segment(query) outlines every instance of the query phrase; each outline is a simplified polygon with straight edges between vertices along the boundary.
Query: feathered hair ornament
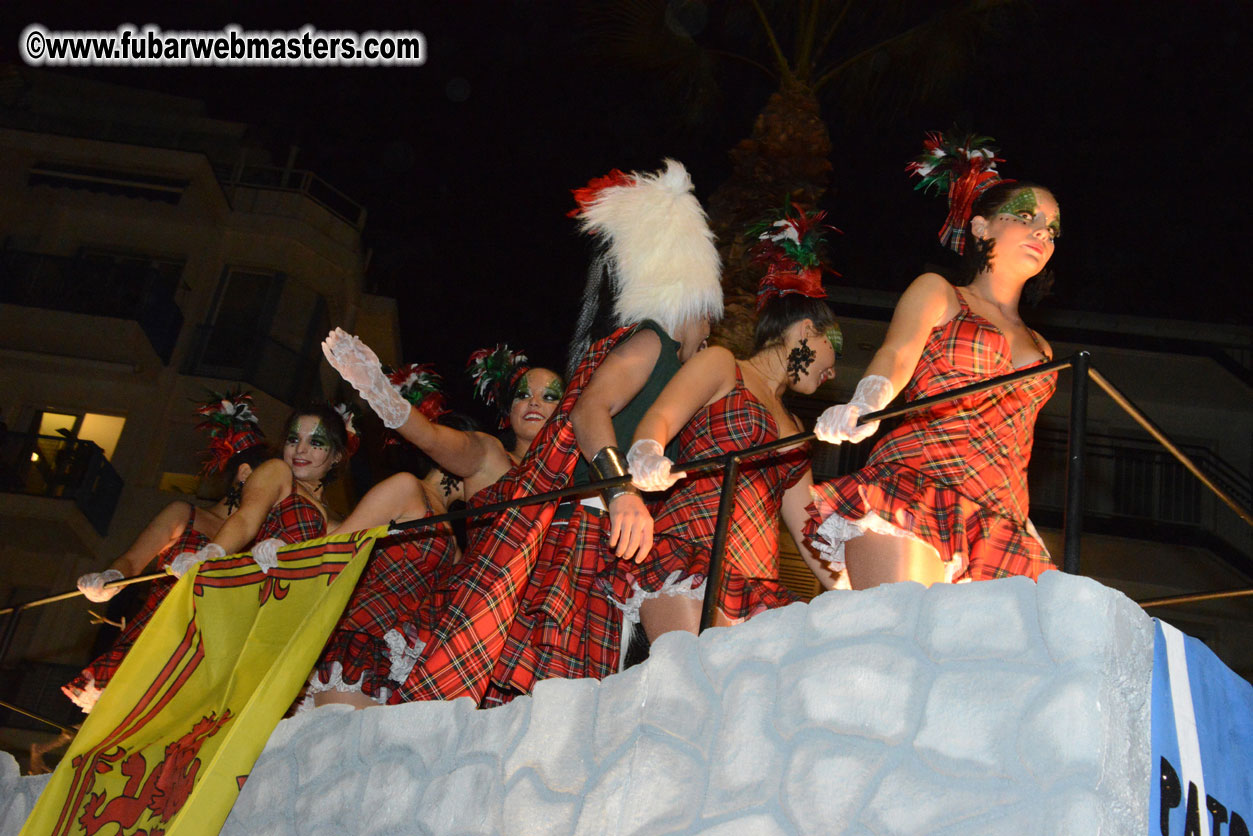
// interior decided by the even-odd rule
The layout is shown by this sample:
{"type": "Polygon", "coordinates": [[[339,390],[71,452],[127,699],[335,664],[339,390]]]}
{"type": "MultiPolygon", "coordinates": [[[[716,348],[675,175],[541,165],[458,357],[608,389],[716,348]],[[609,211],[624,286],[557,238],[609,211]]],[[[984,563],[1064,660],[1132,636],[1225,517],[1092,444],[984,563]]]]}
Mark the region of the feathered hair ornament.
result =
{"type": "Polygon", "coordinates": [[[346,435],[345,452],[348,457],[354,455],[360,446],[360,435],[355,426],[355,415],[354,408],[346,402],[332,404],[334,411],[339,414],[344,424],[346,435]]]}
{"type": "Polygon", "coordinates": [[[209,392],[211,398],[195,410],[204,419],[196,425],[196,429],[209,434],[209,445],[206,451],[202,474],[208,475],[223,471],[230,460],[234,455],[264,443],[264,437],[254,412],[251,394],[238,388],[224,393],[209,392]]]}
{"type": "Polygon", "coordinates": [[[406,364],[392,371],[388,376],[389,381],[402,397],[413,405],[427,419],[434,422],[450,411],[444,389],[444,381],[432,364],[406,364]]]}
{"type": "Polygon", "coordinates": [[[770,300],[787,294],[796,293],[812,298],[826,299],[826,292],[821,283],[824,270],[838,277],[839,273],[828,267],[823,261],[822,252],[827,229],[840,233],[839,229],[822,223],[826,216],[826,211],[807,212],[797,204],[792,204],[749,228],[747,235],[758,240],[749,250],[753,263],[766,265],[766,272],[760,282],[757,297],[757,311],[761,311],[770,300]]]}
{"type": "Polygon", "coordinates": [[[934,130],[925,135],[923,153],[905,167],[907,172],[921,178],[914,188],[930,192],[938,191],[948,195],[949,213],[939,233],[939,242],[960,254],[964,251],[967,224],[971,216],[973,203],[983,191],[995,184],[1004,181],[997,172],[996,164],[1005,160],[996,156],[998,149],[991,145],[994,139],[969,133],[962,138],[955,128],[946,134],[934,130]]]}
{"type": "Polygon", "coordinates": [[[512,393],[518,382],[530,368],[527,355],[510,350],[507,344],[501,343],[492,348],[483,348],[475,351],[469,356],[466,367],[474,388],[474,394],[488,406],[494,406],[499,414],[499,422],[502,429],[508,426],[508,413],[512,403],[512,393]]]}
{"type": "Polygon", "coordinates": [[[720,320],[723,310],[720,260],[706,214],[693,193],[693,183],[682,163],[666,158],[663,170],[653,173],[614,171],[572,191],[578,206],[568,214],[579,221],[580,231],[594,236],[601,248],[590,268],[572,348],[572,364],[577,362],[591,342],[591,329],[598,315],[601,286],[607,274],[613,301],[613,326],[620,327],[651,318],[673,335],[684,321],[703,316],[720,320]]]}

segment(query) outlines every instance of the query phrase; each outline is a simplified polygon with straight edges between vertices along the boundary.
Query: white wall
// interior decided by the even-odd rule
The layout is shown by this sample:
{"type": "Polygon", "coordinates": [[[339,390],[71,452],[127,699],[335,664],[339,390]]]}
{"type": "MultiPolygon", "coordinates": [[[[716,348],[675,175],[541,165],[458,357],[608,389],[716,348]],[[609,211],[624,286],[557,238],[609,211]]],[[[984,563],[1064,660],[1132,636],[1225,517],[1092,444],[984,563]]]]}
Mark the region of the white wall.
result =
{"type": "MultiPolygon", "coordinates": [[[[863,592],[834,592],[701,637],[673,633],[656,644],[649,662],[603,682],[555,680],[541,683],[533,696],[490,711],[473,711],[468,700],[352,711],[328,706],[279,724],[222,832],[231,836],[303,834],[572,834],[746,836],[784,834],[1085,836],[1147,833],[1150,684],[1153,636],[1151,622],[1131,601],[1091,580],[1049,573],[1036,585],[1022,578],[930,589],[907,583],[863,592]]],[[[0,766],[0,836],[14,835],[45,778],[17,778],[12,763],[0,766]]]]}

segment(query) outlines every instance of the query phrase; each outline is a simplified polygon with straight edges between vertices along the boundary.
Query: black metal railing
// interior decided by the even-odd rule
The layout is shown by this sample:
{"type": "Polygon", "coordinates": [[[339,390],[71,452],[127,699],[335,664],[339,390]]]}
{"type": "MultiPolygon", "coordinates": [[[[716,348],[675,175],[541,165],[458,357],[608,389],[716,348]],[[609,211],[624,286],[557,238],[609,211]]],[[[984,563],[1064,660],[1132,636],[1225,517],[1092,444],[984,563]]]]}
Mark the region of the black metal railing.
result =
{"type": "Polygon", "coordinates": [[[318,399],[321,387],[317,372],[322,355],[313,351],[303,352],[285,345],[266,334],[251,329],[214,325],[201,325],[196,328],[193,347],[188,354],[182,370],[184,374],[247,382],[285,403],[292,404],[318,399]]]}
{"type": "MultiPolygon", "coordinates": [[[[899,417],[994,388],[1068,368],[1072,370],[1071,393],[1063,531],[1063,572],[1079,572],[1085,473],[1087,385],[1090,378],[1149,433],[1151,437],[1245,523],[1253,527],[1253,513],[1238,502],[1201,468],[1132,402],[1090,365],[1090,353],[1081,351],[1069,357],[1014,372],[965,387],[861,416],[859,424],[899,417]]],[[[702,631],[713,623],[722,573],[722,560],[740,464],[749,459],[816,438],[808,431],[750,448],[700,460],[674,464],[673,471],[691,473],[719,469],[724,473],[714,538],[712,543],[701,626],[702,631]]],[[[626,475],[392,525],[392,533],[496,513],[525,505],[557,501],[565,497],[593,492],[631,481],[626,475]]],[[[1253,595],[1252,589],[1205,592],[1141,602],[1147,607],[1253,595]]],[[[3,632],[10,635],[20,612],[54,601],[75,597],[73,592],[0,609],[0,614],[11,616],[3,632]]],[[[157,574],[118,582],[128,584],[162,575],[157,574]]]]}
{"type": "Polygon", "coordinates": [[[0,492],[22,494],[72,500],[98,533],[106,535],[123,487],[123,481],[98,445],[90,441],[66,436],[48,436],[8,432],[0,441],[0,492]]]}
{"type": "Polygon", "coordinates": [[[169,362],[183,322],[182,312],[175,301],[178,277],[165,275],[150,266],[135,262],[109,262],[86,258],[57,256],[9,249],[0,251],[0,302],[57,311],[132,320],[138,323],[155,351],[165,364],[169,362]]]}

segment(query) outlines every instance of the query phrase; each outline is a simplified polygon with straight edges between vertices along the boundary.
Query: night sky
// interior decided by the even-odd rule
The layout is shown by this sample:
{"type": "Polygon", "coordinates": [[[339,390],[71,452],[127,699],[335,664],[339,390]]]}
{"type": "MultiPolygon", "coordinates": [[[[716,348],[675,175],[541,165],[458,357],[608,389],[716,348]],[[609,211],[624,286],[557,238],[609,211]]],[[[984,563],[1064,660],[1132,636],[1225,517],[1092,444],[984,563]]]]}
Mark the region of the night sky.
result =
{"type": "MultiPolygon", "coordinates": [[[[731,172],[726,152],[745,135],[773,87],[770,80],[745,64],[716,60],[705,109],[687,108],[657,76],[600,59],[579,3],[538,1],[446,2],[375,8],[359,3],[268,4],[264,12],[129,4],[127,12],[6,3],[2,59],[15,62],[17,33],[30,21],[55,29],[110,29],[123,22],[205,30],[236,22],[246,29],[418,29],[428,37],[429,61],[417,68],[56,70],[204,99],[212,117],[251,123],[280,164],[293,144],[300,147],[297,166],[312,170],[369,209],[365,243],[373,250],[367,285],[399,299],[407,360],[435,362],[454,375],[472,348],[502,340],[526,348],[535,361],[560,367],[589,250],[564,214],[572,205],[568,190],[611,168],[656,169],[667,155],[685,162],[703,199],[731,172]]],[[[921,102],[854,104],[833,97],[823,102],[834,145],[832,187],[823,204],[844,234],[833,246],[832,261],[848,285],[900,291],[934,254],[935,236],[946,211],[942,201],[914,192],[902,168],[920,150],[923,131],[957,124],[997,138],[1007,176],[1036,180],[1053,188],[1063,208],[1064,233],[1053,262],[1059,280],[1047,306],[1248,325],[1250,214],[1241,182],[1249,182],[1250,4],[1243,2],[1038,2],[1004,15],[956,82],[921,102]]],[[[732,15],[686,15],[698,41],[767,61],[755,27],[732,15]]],[[[916,15],[934,14],[943,4],[917,4],[916,15]]]]}

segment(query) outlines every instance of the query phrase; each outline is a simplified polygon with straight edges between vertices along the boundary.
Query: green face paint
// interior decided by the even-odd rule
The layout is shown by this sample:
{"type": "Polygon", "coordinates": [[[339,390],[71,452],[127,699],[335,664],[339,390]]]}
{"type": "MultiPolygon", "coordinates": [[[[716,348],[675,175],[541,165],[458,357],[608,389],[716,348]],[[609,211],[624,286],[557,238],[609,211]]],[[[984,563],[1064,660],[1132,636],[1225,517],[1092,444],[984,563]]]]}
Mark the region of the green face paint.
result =
{"type": "MultiPolygon", "coordinates": [[[[1011,215],[1020,220],[1030,224],[1040,215],[1041,211],[1036,195],[1035,189],[1027,188],[1021,190],[1014,195],[1005,203],[996,210],[998,214],[1004,214],[1011,215]]],[[[1055,218],[1047,222],[1047,228],[1053,241],[1061,235],[1060,208],[1055,218]]]]}
{"type": "Polygon", "coordinates": [[[560,401],[564,393],[564,383],[560,377],[553,377],[546,386],[544,392],[544,399],[555,402],[560,401]]]}
{"type": "Polygon", "coordinates": [[[529,383],[524,376],[515,389],[513,397],[515,401],[527,399],[531,397],[531,392],[529,383]]]}
{"type": "Polygon", "coordinates": [[[843,339],[841,330],[838,325],[833,323],[830,327],[827,328],[823,335],[828,341],[832,348],[834,353],[837,358],[842,357],[843,339]]]}
{"type": "Polygon", "coordinates": [[[997,214],[1006,214],[1017,215],[1023,211],[1033,217],[1039,212],[1034,189],[1022,189],[1015,194],[1005,203],[997,209],[997,214]]]}
{"type": "Polygon", "coordinates": [[[328,448],[331,446],[329,435],[321,421],[320,420],[311,434],[311,440],[314,446],[328,448]]]}

